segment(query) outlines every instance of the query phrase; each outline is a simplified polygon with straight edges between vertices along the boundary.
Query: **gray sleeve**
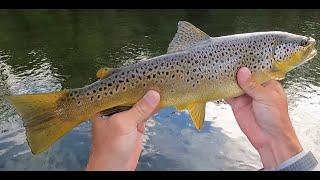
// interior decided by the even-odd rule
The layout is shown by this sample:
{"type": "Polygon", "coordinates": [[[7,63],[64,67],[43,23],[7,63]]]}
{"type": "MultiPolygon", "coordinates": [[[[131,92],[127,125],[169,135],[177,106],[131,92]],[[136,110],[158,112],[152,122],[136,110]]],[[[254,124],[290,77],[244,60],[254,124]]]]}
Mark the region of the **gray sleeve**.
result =
{"type": "Polygon", "coordinates": [[[277,167],[269,169],[265,169],[263,168],[259,170],[261,171],[309,171],[313,170],[317,167],[318,163],[318,162],[314,156],[311,152],[301,151],[303,152],[301,152],[282,163],[277,167]]]}
{"type": "Polygon", "coordinates": [[[318,162],[312,153],[312,152],[308,151],[310,152],[304,154],[303,156],[299,158],[295,161],[288,164],[284,166],[280,166],[275,170],[282,171],[310,171],[314,169],[317,166],[318,162]]]}

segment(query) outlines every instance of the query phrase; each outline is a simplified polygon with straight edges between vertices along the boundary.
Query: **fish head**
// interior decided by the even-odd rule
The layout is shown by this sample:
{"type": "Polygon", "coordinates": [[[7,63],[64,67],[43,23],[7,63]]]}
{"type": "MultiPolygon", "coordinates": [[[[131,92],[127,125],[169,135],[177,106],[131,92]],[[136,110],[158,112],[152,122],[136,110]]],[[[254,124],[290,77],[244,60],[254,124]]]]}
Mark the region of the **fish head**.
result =
{"type": "Polygon", "coordinates": [[[279,34],[278,32],[274,43],[273,50],[274,66],[276,69],[281,71],[285,73],[291,70],[313,58],[317,53],[317,51],[315,47],[317,41],[313,38],[284,32],[280,32],[279,34]]]}

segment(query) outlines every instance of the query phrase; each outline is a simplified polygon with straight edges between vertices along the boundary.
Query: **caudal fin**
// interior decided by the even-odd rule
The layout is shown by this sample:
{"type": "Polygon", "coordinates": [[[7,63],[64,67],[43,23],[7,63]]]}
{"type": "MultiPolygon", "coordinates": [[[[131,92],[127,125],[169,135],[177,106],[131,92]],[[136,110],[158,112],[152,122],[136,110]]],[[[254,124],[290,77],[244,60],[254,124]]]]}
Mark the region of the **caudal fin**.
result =
{"type": "Polygon", "coordinates": [[[24,126],[26,129],[27,140],[33,154],[38,154],[46,150],[54,143],[65,134],[78,125],[82,121],[72,120],[62,120],[59,116],[57,109],[57,103],[59,99],[68,95],[68,92],[56,92],[54,93],[48,93],[27,95],[11,96],[7,96],[6,98],[9,102],[15,106],[17,111],[22,118],[24,122],[24,126]]]}

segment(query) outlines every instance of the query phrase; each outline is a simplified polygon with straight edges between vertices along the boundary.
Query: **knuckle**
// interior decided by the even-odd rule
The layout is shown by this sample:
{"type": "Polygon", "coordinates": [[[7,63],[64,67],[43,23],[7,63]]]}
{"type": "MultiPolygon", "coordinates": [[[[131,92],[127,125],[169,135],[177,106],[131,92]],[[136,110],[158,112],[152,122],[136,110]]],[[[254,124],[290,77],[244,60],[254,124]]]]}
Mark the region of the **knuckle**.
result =
{"type": "Polygon", "coordinates": [[[138,115],[141,119],[144,119],[147,115],[147,113],[142,103],[137,103],[134,107],[135,110],[138,115]]]}
{"type": "Polygon", "coordinates": [[[251,80],[247,83],[247,91],[254,91],[257,85],[256,82],[255,82],[251,80]]]}

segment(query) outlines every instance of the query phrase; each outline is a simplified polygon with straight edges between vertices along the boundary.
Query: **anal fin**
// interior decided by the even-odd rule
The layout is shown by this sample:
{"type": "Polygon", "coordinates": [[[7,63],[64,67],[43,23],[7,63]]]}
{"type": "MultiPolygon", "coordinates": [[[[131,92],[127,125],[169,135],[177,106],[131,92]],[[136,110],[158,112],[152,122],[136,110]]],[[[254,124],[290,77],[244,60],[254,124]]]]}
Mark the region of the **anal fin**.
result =
{"type": "Polygon", "coordinates": [[[129,110],[130,108],[131,110],[132,106],[117,106],[115,107],[101,111],[100,113],[104,116],[110,116],[114,114],[129,110]]]}

